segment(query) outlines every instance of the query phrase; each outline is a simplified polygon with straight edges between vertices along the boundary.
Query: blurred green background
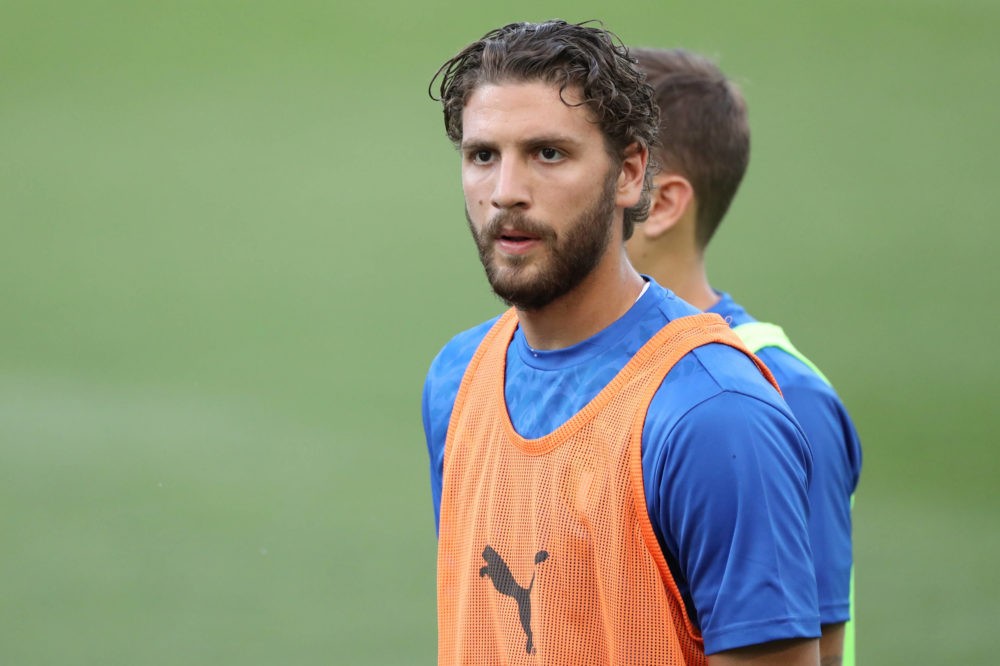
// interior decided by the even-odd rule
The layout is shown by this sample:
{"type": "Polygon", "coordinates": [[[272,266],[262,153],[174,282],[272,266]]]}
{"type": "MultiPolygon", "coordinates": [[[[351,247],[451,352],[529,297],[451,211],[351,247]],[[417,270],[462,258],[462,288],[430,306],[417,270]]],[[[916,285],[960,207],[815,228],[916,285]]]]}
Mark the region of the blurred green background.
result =
{"type": "Polygon", "coordinates": [[[855,508],[860,664],[995,664],[1000,603],[1000,499],[995,441],[998,355],[991,341],[997,322],[997,185],[1000,4],[983,1],[616,3],[511,0],[505,3],[319,2],[0,0],[0,664],[415,664],[435,661],[434,535],[419,405],[425,367],[449,336],[498,312],[465,229],[456,155],[444,136],[439,106],[427,98],[427,83],[441,61],[489,29],[514,20],[601,18],[630,45],[681,45],[715,56],[748,95],[755,141],[750,172],[709,257],[714,285],[732,291],[760,318],[777,320],[836,383],[863,437],[866,464],[855,508]]]}

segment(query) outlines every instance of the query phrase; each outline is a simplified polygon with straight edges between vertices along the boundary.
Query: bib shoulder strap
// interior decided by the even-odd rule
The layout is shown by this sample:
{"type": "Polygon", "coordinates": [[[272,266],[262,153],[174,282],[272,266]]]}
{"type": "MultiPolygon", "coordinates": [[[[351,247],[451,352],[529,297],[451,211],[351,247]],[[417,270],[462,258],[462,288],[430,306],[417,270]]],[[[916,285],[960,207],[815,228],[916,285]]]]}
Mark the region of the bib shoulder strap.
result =
{"type": "Polygon", "coordinates": [[[492,352],[496,353],[495,346],[499,344],[504,344],[504,350],[511,338],[518,324],[515,308],[508,308],[489,330],[477,349],[466,369],[453,405],[446,436],[446,457],[453,431],[469,391],[472,379],[487,354],[492,352]]]}
{"type": "Polygon", "coordinates": [[[750,322],[736,326],[732,329],[743,341],[746,346],[755,354],[762,349],[769,347],[774,347],[784,351],[800,361],[808,367],[828,385],[831,383],[818,367],[795,347],[781,327],[773,323],[759,322],[750,322]]]}

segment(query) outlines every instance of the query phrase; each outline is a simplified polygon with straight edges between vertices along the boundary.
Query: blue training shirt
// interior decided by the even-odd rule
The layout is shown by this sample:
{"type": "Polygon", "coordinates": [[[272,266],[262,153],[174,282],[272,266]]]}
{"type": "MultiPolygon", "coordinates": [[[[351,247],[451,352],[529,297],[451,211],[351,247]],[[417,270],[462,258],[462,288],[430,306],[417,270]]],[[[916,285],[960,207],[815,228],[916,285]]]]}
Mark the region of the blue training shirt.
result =
{"type": "MultiPolygon", "coordinates": [[[[809,493],[810,511],[809,530],[816,572],[821,624],[845,622],[850,619],[850,576],[852,564],[851,511],[851,498],[858,484],[862,460],[861,446],[856,430],[844,406],[834,389],[797,358],[778,348],[766,347],[757,353],[774,375],[788,404],[809,441],[813,456],[813,473],[809,493]]],[[[727,293],[719,292],[721,300],[707,311],[721,315],[733,327],[756,320],[727,293]]]]}
{"type": "MultiPolygon", "coordinates": [[[[784,401],[744,354],[725,345],[711,344],[690,352],[670,371],[651,402],[643,432],[642,459],[648,512],[667,560],[694,623],[702,633],[707,654],[786,638],[819,637],[820,631],[816,586],[807,523],[812,455],[804,435],[784,401]]],[[[591,338],[563,350],[532,351],[519,328],[508,348],[505,391],[508,412],[517,431],[526,438],[539,438],[556,429],[589,402],[654,334],[673,319],[699,312],[653,281],[646,293],[617,321],[591,338]]],[[[494,319],[455,336],[432,362],[423,391],[423,419],[428,449],[435,522],[439,519],[445,441],[451,412],[465,369],[494,319]]]]}

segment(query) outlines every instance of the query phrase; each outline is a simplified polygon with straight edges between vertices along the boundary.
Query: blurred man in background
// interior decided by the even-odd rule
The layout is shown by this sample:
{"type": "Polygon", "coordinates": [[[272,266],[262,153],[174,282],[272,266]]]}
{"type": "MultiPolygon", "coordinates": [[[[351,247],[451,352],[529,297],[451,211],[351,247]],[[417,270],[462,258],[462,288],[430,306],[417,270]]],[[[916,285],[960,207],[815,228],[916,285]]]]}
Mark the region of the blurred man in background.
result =
{"type": "Polygon", "coordinates": [[[438,72],[447,134],[459,149],[467,218],[491,287],[511,308],[504,314],[454,337],[433,360],[424,386],[423,413],[438,530],[438,605],[439,663],[795,665],[818,664],[819,615],[807,524],[811,456],[807,442],[768,373],[719,316],[703,314],[635,271],[626,257],[624,243],[647,214],[649,187],[648,155],[657,135],[657,109],[651,91],[618,38],[596,27],[551,21],[540,24],[517,23],[492,31],[448,61],[438,72]]]}
{"type": "Polygon", "coordinates": [[[737,191],[748,164],[751,140],[746,107],[742,94],[709,59],[682,49],[631,48],[654,91],[660,110],[661,142],[652,157],[657,166],[649,215],[626,245],[633,265],[699,309],[723,316],[773,373],[786,400],[810,442],[814,457],[812,481],[809,492],[810,508],[809,529],[816,569],[822,627],[821,656],[824,664],[854,663],[853,629],[844,625],[850,618],[852,555],[850,502],[860,475],[861,451],[857,434],[843,404],[822,373],[792,345],[779,327],[756,321],[726,293],[713,290],[706,273],[705,250],[737,191]]]}

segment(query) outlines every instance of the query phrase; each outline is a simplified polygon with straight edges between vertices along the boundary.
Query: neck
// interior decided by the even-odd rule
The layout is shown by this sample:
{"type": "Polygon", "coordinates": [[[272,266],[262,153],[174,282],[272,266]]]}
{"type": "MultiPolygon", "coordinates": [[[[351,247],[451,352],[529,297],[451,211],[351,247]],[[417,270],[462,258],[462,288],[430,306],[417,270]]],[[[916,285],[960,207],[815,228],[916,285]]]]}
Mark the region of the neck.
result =
{"type": "Polygon", "coordinates": [[[704,254],[700,252],[692,252],[665,245],[658,248],[655,255],[643,257],[637,261],[639,270],[653,277],[658,283],[674,292],[678,296],[700,310],[706,310],[719,302],[719,297],[710,285],[705,267],[704,254]]]}
{"type": "Polygon", "coordinates": [[[609,251],[595,269],[573,290],[544,307],[536,310],[518,310],[519,322],[528,344],[534,349],[545,350],[562,349],[581,342],[607,327],[627,312],[637,299],[643,286],[643,279],[625,258],[624,249],[619,247],[618,251],[609,251]]]}

